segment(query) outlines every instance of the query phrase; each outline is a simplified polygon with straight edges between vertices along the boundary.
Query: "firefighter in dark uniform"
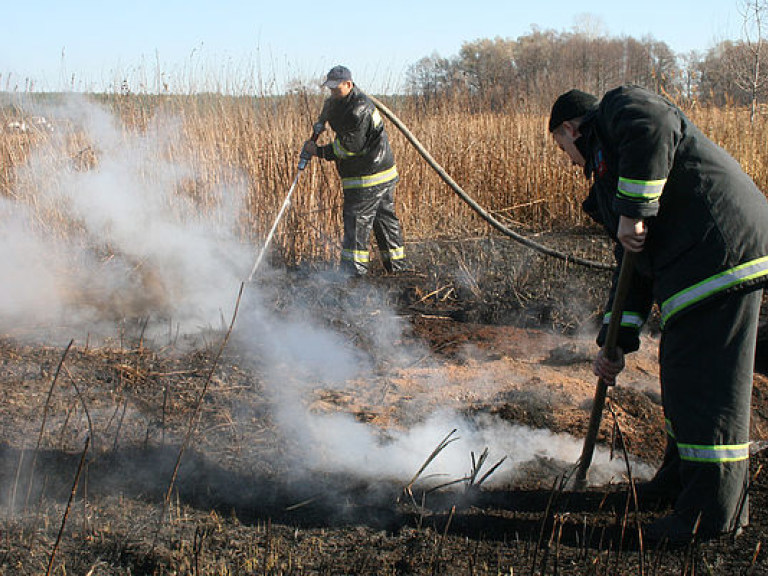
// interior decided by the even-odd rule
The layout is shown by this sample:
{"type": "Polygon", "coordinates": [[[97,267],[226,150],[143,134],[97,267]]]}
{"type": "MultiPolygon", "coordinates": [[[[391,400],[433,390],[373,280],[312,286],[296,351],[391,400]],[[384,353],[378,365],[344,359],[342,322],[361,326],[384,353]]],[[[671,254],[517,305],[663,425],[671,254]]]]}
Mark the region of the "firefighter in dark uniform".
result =
{"type": "MultiPolygon", "coordinates": [[[[610,361],[601,349],[594,362],[595,374],[611,384],[624,366],[623,354],[639,349],[639,331],[655,302],[659,307],[662,328],[659,353],[662,400],[666,423],[667,449],[661,466],[651,481],[637,485],[641,506],[644,499],[668,499],[674,511],[644,527],[645,541],[689,542],[694,535],[703,540],[738,531],[748,523],[747,484],[748,480],[750,408],[756,338],[763,286],[768,278],[768,201],[732,157],[706,137],[676,106],[659,96],[636,86],[623,86],[607,92],[601,100],[576,89],[559,96],[552,109],[548,128],[558,145],[593,183],[582,208],[615,238],[618,263],[626,250],[635,253],[635,272],[622,317],[618,360],[610,361]]],[[[615,274],[606,307],[610,311],[619,272],[615,274]]],[[[607,318],[598,337],[598,345],[604,345],[607,318]]]]}
{"type": "MultiPolygon", "coordinates": [[[[344,198],[343,209],[344,233],[341,258],[342,270],[354,276],[364,276],[368,270],[370,259],[369,247],[372,228],[386,272],[398,272],[404,270],[406,266],[401,226],[395,212],[394,191],[399,178],[394,158],[382,118],[372,101],[353,83],[350,70],[343,66],[336,66],[329,71],[323,85],[331,90],[331,97],[326,100],[319,121],[321,128],[327,122],[336,134],[333,143],[320,147],[310,140],[304,143],[303,154],[335,162],[342,181],[344,198]]],[[[315,132],[322,131],[316,124],[315,132]]]]}

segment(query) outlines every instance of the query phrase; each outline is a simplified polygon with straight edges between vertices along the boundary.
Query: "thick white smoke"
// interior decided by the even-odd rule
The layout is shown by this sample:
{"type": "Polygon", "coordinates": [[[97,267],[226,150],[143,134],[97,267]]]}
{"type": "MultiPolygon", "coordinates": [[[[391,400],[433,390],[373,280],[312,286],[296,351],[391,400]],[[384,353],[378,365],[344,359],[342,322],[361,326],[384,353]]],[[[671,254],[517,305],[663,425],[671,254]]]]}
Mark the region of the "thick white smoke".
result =
{"type": "Polygon", "coordinates": [[[196,180],[195,167],[182,159],[170,158],[169,144],[183,139],[178,123],[169,118],[157,118],[142,132],[125,132],[113,115],[94,103],[73,96],[69,103],[48,111],[56,131],[31,153],[25,165],[17,167],[15,196],[0,203],[0,253],[4,276],[0,288],[0,329],[15,334],[44,326],[60,326],[63,337],[80,336],[84,328],[91,333],[98,324],[108,331],[115,320],[130,316],[172,321],[183,333],[220,323],[222,315],[231,313],[237,289],[251,256],[233,232],[244,193],[243,182],[235,177],[229,185],[209,192],[205,207],[183,192],[182,183],[196,180]],[[83,142],[82,150],[73,153],[71,141],[76,138],[83,142]]]}
{"type": "MultiPolygon", "coordinates": [[[[112,329],[119,318],[141,316],[172,321],[187,333],[229,321],[239,285],[250,269],[255,251],[244,246],[235,232],[246,185],[233,176],[229,184],[211,192],[205,207],[179,190],[181,183],[196,179],[195,166],[179,158],[169,159],[168,146],[184,137],[176,121],[158,117],[142,133],[128,133],[100,106],[77,98],[69,104],[47,112],[58,128],[50,142],[37,148],[17,171],[14,198],[0,200],[0,331],[16,335],[57,329],[60,340],[112,329]],[[82,155],[65,154],[65,139],[75,132],[84,134],[82,155]]],[[[449,411],[417,415],[411,428],[383,431],[343,414],[316,414],[309,407],[318,388],[342,389],[372,380],[381,367],[339,331],[313,318],[308,310],[295,309],[278,316],[261,303],[259,295],[251,285],[236,324],[237,341],[262,368],[280,432],[295,452],[290,458],[294,473],[336,472],[405,481],[411,478],[442,439],[455,428],[457,439],[438,455],[425,473],[452,481],[470,473],[470,455],[489,450],[489,462],[507,459],[491,482],[512,480],[521,464],[540,457],[573,463],[578,458],[581,442],[569,436],[517,426],[489,417],[471,419],[449,411]]],[[[380,316],[364,325],[369,344],[396,369],[424,356],[426,350],[404,350],[398,343],[404,328],[402,320],[383,305],[380,316]]],[[[623,464],[598,453],[594,463],[601,479],[622,476],[623,464]]],[[[360,311],[338,310],[348,325],[361,324],[360,311]]],[[[442,385],[439,366],[433,378],[434,387],[442,385]]]]}
{"type": "MultiPolygon", "coordinates": [[[[363,479],[408,482],[445,438],[450,436],[450,441],[429,464],[422,476],[434,485],[467,478],[472,472],[472,453],[476,458],[487,449],[488,457],[480,476],[499,460],[505,460],[484,484],[489,486],[514,483],[522,478],[526,465],[544,460],[559,474],[571,472],[580,455],[583,441],[569,435],[513,424],[488,414],[469,417],[447,408],[435,407],[433,392],[444,386],[449,368],[433,362],[429,367],[429,381],[421,399],[416,391],[407,401],[411,407],[407,426],[382,430],[347,413],[327,413],[313,409],[313,401],[323,389],[360,397],[371,395],[371,389],[381,385],[381,374],[372,359],[350,343],[344,336],[312,320],[301,310],[294,310],[277,317],[258,307],[244,309],[238,319],[239,345],[245,345],[262,364],[263,383],[274,402],[273,418],[282,439],[290,448],[284,473],[310,477],[318,473],[337,474],[363,479]]],[[[399,350],[397,333],[405,329],[403,321],[384,305],[373,324],[364,320],[372,314],[368,307],[359,310],[340,308],[337,312],[343,324],[365,326],[366,336],[379,356],[397,358],[391,368],[395,377],[398,368],[424,358],[428,351],[418,346],[399,350]]],[[[609,452],[598,449],[595,453],[589,479],[596,484],[622,480],[626,475],[626,463],[620,458],[611,459],[609,452]]],[[[491,381],[492,375],[478,369],[478,389],[485,389],[491,397],[506,386],[504,381],[491,381]]],[[[638,478],[647,477],[652,471],[648,466],[632,462],[633,475],[638,478]]],[[[532,399],[542,393],[532,388],[529,392],[532,399]]]]}

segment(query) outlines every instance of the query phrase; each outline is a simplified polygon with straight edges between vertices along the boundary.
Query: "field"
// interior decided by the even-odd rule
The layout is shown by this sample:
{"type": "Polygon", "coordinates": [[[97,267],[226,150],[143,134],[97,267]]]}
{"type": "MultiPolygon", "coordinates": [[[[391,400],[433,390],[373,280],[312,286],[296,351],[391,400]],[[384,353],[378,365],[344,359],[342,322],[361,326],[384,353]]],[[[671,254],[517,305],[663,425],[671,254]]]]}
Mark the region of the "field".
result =
{"type": "MultiPolygon", "coordinates": [[[[575,490],[566,482],[581,451],[595,381],[590,365],[609,272],[548,258],[493,231],[446,187],[393,127],[389,127],[402,178],[397,199],[413,271],[399,276],[385,275],[376,261],[369,279],[349,283],[335,273],[340,237],[340,189],[331,165],[310,164],[254,283],[243,284],[295,174],[296,153],[321,103],[316,97],[260,98],[115,96],[95,98],[8,96],[0,143],[0,261],[3,267],[0,318],[0,574],[228,574],[442,574],[759,574],[768,572],[762,541],[768,525],[763,449],[768,441],[768,378],[757,372],[753,397],[752,524],[736,542],[692,543],[682,549],[652,548],[638,542],[638,525],[663,512],[627,509],[627,483],[650,476],[662,455],[664,438],[656,365],[657,328],[653,322],[609,399],[587,490],[575,490]]],[[[434,105],[394,101],[390,106],[462,188],[504,224],[560,252],[609,264],[611,244],[579,214],[583,180],[556,150],[544,131],[544,114],[473,110],[463,101],[434,105]]],[[[768,189],[763,123],[750,127],[746,110],[693,109],[692,117],[743,164],[764,191],[768,189]]]]}

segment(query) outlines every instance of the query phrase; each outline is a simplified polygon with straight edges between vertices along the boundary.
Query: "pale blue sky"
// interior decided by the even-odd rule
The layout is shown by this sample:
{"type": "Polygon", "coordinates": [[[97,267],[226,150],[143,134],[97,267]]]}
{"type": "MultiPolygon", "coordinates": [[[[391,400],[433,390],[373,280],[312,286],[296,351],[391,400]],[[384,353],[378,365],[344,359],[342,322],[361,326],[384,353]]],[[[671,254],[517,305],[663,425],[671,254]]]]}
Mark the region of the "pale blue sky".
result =
{"type": "Polygon", "coordinates": [[[68,89],[104,90],[124,76],[155,89],[159,69],[173,85],[195,89],[248,85],[247,79],[261,73],[260,85],[269,90],[293,77],[306,81],[320,79],[330,66],[341,62],[349,66],[357,83],[371,91],[395,89],[404,81],[407,66],[435,52],[444,57],[455,56],[463,43],[481,38],[517,38],[535,27],[567,32],[584,21],[585,14],[610,36],[652,37],[665,42],[676,52],[704,51],[723,39],[741,37],[739,0],[645,0],[633,3],[602,0],[583,2],[552,0],[527,1],[515,0],[392,0],[347,2],[291,0],[273,1],[126,0],[16,0],[6,3],[2,11],[4,21],[0,41],[0,90],[24,89],[28,78],[34,80],[35,91],[68,89]]]}

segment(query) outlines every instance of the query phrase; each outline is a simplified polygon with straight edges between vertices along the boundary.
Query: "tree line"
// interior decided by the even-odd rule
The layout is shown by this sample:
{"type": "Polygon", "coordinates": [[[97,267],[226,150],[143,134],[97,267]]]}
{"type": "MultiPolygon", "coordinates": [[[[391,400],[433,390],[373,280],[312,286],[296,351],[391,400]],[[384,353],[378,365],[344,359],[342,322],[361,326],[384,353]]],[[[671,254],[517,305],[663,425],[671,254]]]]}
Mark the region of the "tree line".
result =
{"type": "Polygon", "coordinates": [[[435,54],[421,59],[409,67],[406,74],[406,84],[408,93],[428,100],[461,96],[493,108],[513,106],[519,109],[541,112],[547,110],[559,93],[574,87],[599,95],[620,84],[632,83],[644,86],[684,104],[744,105],[753,107],[753,113],[768,101],[768,45],[759,26],[756,35],[745,35],[744,39],[723,41],[703,53],[676,54],[667,44],[653,38],[611,37],[587,29],[565,32],[532,28],[530,33],[515,39],[480,39],[464,43],[456,56],[445,57],[435,54]]]}

